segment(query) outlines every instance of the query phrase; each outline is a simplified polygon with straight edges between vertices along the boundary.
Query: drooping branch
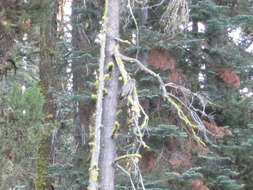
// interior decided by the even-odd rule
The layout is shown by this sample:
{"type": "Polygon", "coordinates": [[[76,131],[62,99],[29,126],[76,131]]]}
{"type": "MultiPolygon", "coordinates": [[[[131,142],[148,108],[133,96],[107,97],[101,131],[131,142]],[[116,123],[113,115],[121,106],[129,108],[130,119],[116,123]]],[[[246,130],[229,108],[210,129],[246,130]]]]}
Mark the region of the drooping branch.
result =
{"type": "MultiPolygon", "coordinates": [[[[161,90],[163,98],[175,108],[180,119],[186,123],[185,127],[183,126],[186,132],[194,139],[199,143],[205,146],[205,142],[198,136],[196,132],[198,130],[203,132],[206,141],[211,143],[207,137],[207,132],[211,134],[205,127],[200,118],[198,114],[199,112],[202,116],[209,117],[205,112],[206,105],[211,103],[209,99],[205,96],[199,93],[194,93],[190,90],[182,86],[173,83],[169,83],[165,84],[161,77],[156,73],[147,67],[143,64],[137,59],[128,57],[123,55],[119,52],[119,46],[116,46],[114,52],[114,56],[121,75],[123,81],[123,85],[121,94],[127,99],[127,104],[131,114],[129,115],[131,124],[134,126],[133,132],[135,136],[137,143],[134,143],[134,151],[130,154],[124,155],[119,157],[115,159],[115,165],[119,168],[119,161],[123,159],[129,159],[135,169],[133,170],[138,178],[138,182],[141,186],[143,190],[145,189],[141,172],[138,165],[139,159],[140,157],[139,150],[141,146],[148,148],[143,139],[144,134],[147,129],[146,127],[148,123],[149,118],[142,107],[139,102],[137,90],[136,86],[135,81],[128,72],[125,67],[124,62],[136,63],[140,69],[156,78],[160,85],[161,90]],[[175,89],[183,94],[184,100],[177,96],[167,90],[168,87],[175,89]],[[201,104],[203,109],[201,110],[194,107],[193,103],[196,98],[201,104]]],[[[127,174],[130,174],[127,170],[120,166],[120,170],[127,174]]],[[[133,189],[135,189],[131,176],[128,175],[133,189]]]]}
{"type": "Polygon", "coordinates": [[[185,130],[192,135],[194,139],[204,145],[206,145],[196,133],[195,130],[200,130],[204,135],[206,141],[210,142],[206,134],[210,133],[206,128],[202,122],[202,121],[197,113],[197,112],[201,112],[202,115],[207,116],[205,112],[205,108],[208,103],[211,103],[209,99],[206,97],[200,94],[191,92],[190,90],[185,88],[185,87],[180,86],[173,83],[169,83],[165,84],[161,77],[156,73],[147,67],[138,60],[137,59],[128,57],[123,55],[118,52],[120,51],[116,51],[114,56],[118,58],[116,59],[121,59],[127,62],[134,63],[136,63],[139,68],[145,72],[151,75],[157,79],[160,85],[160,87],[162,91],[163,98],[171,104],[172,104],[177,111],[177,113],[180,119],[183,120],[188,128],[185,130]],[[202,110],[197,109],[193,107],[192,102],[189,105],[185,103],[166,89],[167,86],[169,86],[176,89],[180,89],[184,96],[191,97],[192,101],[194,99],[192,98],[197,98],[201,104],[203,108],[202,110]]]}
{"type": "Polygon", "coordinates": [[[180,27],[185,26],[188,24],[189,20],[189,12],[188,1],[186,0],[171,0],[168,4],[167,8],[164,12],[160,20],[160,22],[164,27],[164,31],[170,33],[172,37],[173,36],[179,31],[180,27]]]}
{"type": "MultiPolygon", "coordinates": [[[[116,46],[114,52],[114,56],[121,75],[123,81],[123,85],[121,94],[122,98],[127,99],[127,102],[128,108],[130,112],[129,116],[130,118],[130,122],[134,127],[133,133],[134,133],[137,143],[134,144],[135,148],[132,150],[135,151],[131,154],[124,155],[119,157],[115,159],[115,164],[119,167],[118,161],[122,159],[130,159],[131,162],[135,168],[135,171],[139,177],[139,182],[141,185],[143,190],[145,190],[145,188],[141,172],[138,166],[139,158],[140,160],[141,156],[139,153],[139,150],[142,145],[144,148],[148,148],[148,147],[143,139],[144,134],[147,129],[146,127],[148,123],[149,118],[147,114],[145,112],[139,101],[137,90],[135,82],[135,79],[132,79],[127,71],[121,58],[119,55],[119,46],[116,46]]],[[[135,189],[135,188],[131,175],[128,175],[133,189],[135,189]]],[[[121,167],[120,169],[125,173],[128,173],[125,169],[121,167]]]]}
{"type": "Polygon", "coordinates": [[[130,84],[132,89],[126,89],[130,92],[127,93],[128,106],[130,107],[132,113],[130,116],[133,123],[135,127],[135,131],[134,132],[137,138],[137,141],[141,143],[144,147],[148,147],[144,141],[143,138],[144,135],[142,131],[144,130],[146,125],[147,125],[149,118],[142,107],[139,102],[136,85],[135,84],[134,79],[132,79],[126,70],[123,62],[120,56],[118,56],[119,54],[118,46],[117,46],[114,53],[116,62],[120,71],[121,75],[123,79],[124,86],[123,85],[122,91],[123,93],[125,89],[124,87],[127,87],[128,87],[130,84]],[[140,118],[143,116],[144,117],[141,123],[139,120],[139,118],[140,118]]]}

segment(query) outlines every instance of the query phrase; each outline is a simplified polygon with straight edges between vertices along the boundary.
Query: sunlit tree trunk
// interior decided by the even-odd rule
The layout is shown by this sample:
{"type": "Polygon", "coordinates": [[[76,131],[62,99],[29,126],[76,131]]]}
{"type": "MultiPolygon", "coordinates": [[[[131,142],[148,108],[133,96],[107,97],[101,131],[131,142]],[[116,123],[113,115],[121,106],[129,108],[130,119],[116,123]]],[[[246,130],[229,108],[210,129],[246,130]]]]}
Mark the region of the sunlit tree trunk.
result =
{"type": "MultiPolygon", "coordinates": [[[[55,71],[54,73],[55,63],[55,59],[56,37],[56,21],[57,5],[56,1],[52,0],[44,0],[42,4],[42,10],[40,28],[40,63],[39,67],[40,77],[40,84],[41,90],[45,97],[46,101],[44,106],[44,110],[46,117],[45,123],[53,123],[56,115],[56,106],[53,100],[52,92],[50,92],[50,88],[54,88],[57,83],[57,79],[55,71]]],[[[39,145],[36,160],[36,165],[37,169],[35,183],[35,190],[53,190],[52,180],[48,179],[48,167],[52,161],[52,157],[51,142],[52,136],[51,129],[47,129],[41,134],[40,139],[41,141],[39,145]]]]}
{"type": "Polygon", "coordinates": [[[113,164],[115,159],[115,141],[113,137],[113,132],[117,116],[118,85],[119,70],[115,61],[113,54],[116,49],[119,36],[119,0],[105,0],[105,10],[103,18],[103,23],[101,33],[101,42],[99,68],[98,88],[96,98],[97,98],[94,129],[92,134],[93,140],[90,144],[92,145],[91,154],[91,159],[89,171],[89,190],[114,190],[114,177],[115,173],[113,164]]]}
{"type": "Polygon", "coordinates": [[[111,76],[108,80],[105,80],[105,88],[108,93],[104,96],[103,107],[102,121],[101,136],[101,152],[99,164],[99,168],[100,184],[101,190],[114,190],[114,170],[113,163],[115,159],[115,142],[112,136],[113,130],[115,126],[115,123],[117,115],[117,97],[119,89],[118,88],[118,81],[119,71],[116,63],[113,57],[113,53],[117,44],[117,40],[115,40],[119,38],[119,0],[108,0],[108,10],[107,14],[105,18],[105,23],[107,24],[106,31],[105,61],[105,74],[110,72],[111,76]],[[111,72],[108,70],[108,63],[114,62],[114,65],[111,72]]]}

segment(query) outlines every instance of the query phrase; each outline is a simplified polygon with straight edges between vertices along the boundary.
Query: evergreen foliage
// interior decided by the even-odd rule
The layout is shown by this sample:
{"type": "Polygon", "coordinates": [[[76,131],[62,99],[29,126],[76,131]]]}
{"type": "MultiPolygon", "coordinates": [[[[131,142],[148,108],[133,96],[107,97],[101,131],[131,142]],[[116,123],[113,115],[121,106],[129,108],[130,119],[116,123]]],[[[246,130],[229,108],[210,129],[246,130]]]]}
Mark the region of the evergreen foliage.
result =
{"type": "Polygon", "coordinates": [[[3,179],[6,182],[1,184],[1,189],[17,188],[22,184],[20,189],[23,185],[26,189],[31,183],[34,175],[35,169],[32,165],[33,161],[33,156],[36,151],[36,147],[38,143],[39,135],[43,130],[42,125],[42,121],[44,117],[43,106],[45,101],[43,96],[40,92],[40,89],[35,85],[28,88],[23,92],[22,91],[21,85],[17,83],[13,83],[9,88],[6,95],[1,97],[1,106],[2,110],[1,117],[1,128],[0,132],[1,136],[1,145],[2,163],[1,167],[3,167],[2,171],[4,176],[3,179]],[[7,165],[4,164],[5,161],[7,165]]]}
{"type": "MultiPolygon", "coordinates": [[[[252,1],[248,0],[198,0],[188,1],[189,8],[188,23],[185,14],[181,21],[183,25],[172,31],[168,21],[161,22],[161,17],[169,20],[168,5],[174,0],[162,1],[151,0],[146,2],[142,1],[129,1],[133,15],[123,2],[121,9],[120,40],[120,51],[129,56],[138,58],[145,65],[158,73],[164,81],[175,83],[207,97],[211,103],[205,106],[209,118],[200,110],[198,113],[208,129],[207,134],[197,133],[205,139],[209,139],[205,146],[193,140],[186,125],[177,115],[177,110],[163,99],[158,83],[154,77],[147,74],[132,63],[124,63],[126,69],[136,81],[140,103],[150,118],[146,132],[143,138],[150,149],[137,147],[136,132],[131,122],[131,108],[124,99],[119,101],[118,113],[119,130],[115,136],[117,156],[132,154],[138,149],[142,157],[139,162],[146,190],[162,190],[169,189],[194,190],[203,188],[213,190],[253,190],[253,113],[252,78],[252,67],[253,59],[252,52],[246,51],[252,44],[253,28],[252,1]],[[143,8],[148,10],[147,21],[143,21],[143,8]],[[140,27],[136,28],[134,18],[140,27]]],[[[88,143],[93,134],[95,100],[93,95],[97,90],[99,44],[95,43],[99,38],[104,2],[99,0],[86,2],[85,7],[73,7],[71,21],[58,21],[57,46],[55,50],[48,49],[56,58],[56,64],[51,68],[58,77],[56,87],[49,86],[56,108],[55,122],[51,120],[51,116],[43,111],[46,100],[38,83],[39,75],[38,67],[39,63],[39,24],[43,11],[43,1],[30,0],[28,1],[0,1],[0,71],[1,76],[0,87],[0,190],[15,189],[35,189],[34,183],[36,176],[35,160],[43,134],[52,133],[51,147],[54,154],[53,162],[48,169],[46,177],[54,180],[53,186],[57,190],[83,190],[87,188],[90,156],[89,151],[92,145],[88,143]],[[82,39],[78,39],[75,45],[70,37],[70,24],[77,29],[82,39]],[[18,70],[9,69],[6,75],[1,74],[10,58],[15,61],[18,70]],[[86,128],[77,128],[76,114],[80,111],[86,128]]],[[[137,174],[138,167],[133,164],[134,156],[116,162],[115,189],[119,190],[132,189],[131,178],[137,189],[143,189],[140,182],[141,176],[137,174]],[[124,167],[124,171],[118,165],[124,167]]],[[[171,89],[168,85],[167,90],[172,94],[193,105],[196,109],[201,109],[200,102],[190,100],[178,90],[171,89]]],[[[120,80],[120,87],[125,84],[120,80]]]]}

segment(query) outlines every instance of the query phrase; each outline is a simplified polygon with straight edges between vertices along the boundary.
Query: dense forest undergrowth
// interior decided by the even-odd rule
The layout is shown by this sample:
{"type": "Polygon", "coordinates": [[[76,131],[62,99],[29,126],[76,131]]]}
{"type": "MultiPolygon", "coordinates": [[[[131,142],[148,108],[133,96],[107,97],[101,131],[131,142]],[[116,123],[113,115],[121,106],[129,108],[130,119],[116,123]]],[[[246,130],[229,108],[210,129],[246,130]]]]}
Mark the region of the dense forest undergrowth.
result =
{"type": "Polygon", "coordinates": [[[0,190],[132,190],[253,190],[253,10],[253,2],[249,0],[107,0],[42,0],[0,0],[0,190]]]}

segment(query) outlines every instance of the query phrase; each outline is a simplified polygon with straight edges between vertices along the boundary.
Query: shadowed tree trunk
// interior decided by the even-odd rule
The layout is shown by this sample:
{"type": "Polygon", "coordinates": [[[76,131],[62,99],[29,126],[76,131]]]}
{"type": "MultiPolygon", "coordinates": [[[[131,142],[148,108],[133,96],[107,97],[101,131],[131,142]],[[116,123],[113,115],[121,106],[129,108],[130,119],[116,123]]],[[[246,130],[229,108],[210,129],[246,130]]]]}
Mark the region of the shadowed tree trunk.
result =
{"type": "MultiPolygon", "coordinates": [[[[44,0],[42,4],[42,8],[40,28],[40,63],[39,67],[40,77],[40,84],[41,90],[45,97],[46,101],[44,106],[44,110],[46,117],[45,123],[51,122],[53,124],[56,114],[56,106],[53,100],[52,92],[50,92],[50,88],[54,88],[57,83],[57,78],[54,71],[55,65],[55,59],[56,37],[56,32],[57,24],[56,26],[57,1],[51,0],[44,0]]],[[[51,129],[46,129],[44,133],[41,134],[40,139],[41,141],[38,149],[36,161],[37,170],[35,182],[35,190],[53,190],[52,180],[48,179],[48,167],[52,161],[52,157],[51,142],[52,136],[51,129]]]]}
{"type": "MultiPolygon", "coordinates": [[[[84,92],[86,92],[90,89],[87,85],[86,80],[87,75],[92,72],[87,73],[84,59],[79,58],[84,52],[80,50],[85,50],[89,48],[89,43],[86,33],[84,23],[82,18],[83,16],[83,11],[80,11],[85,5],[83,0],[72,0],[72,43],[73,53],[72,62],[73,84],[73,91],[75,96],[74,101],[74,118],[75,136],[75,140],[78,145],[76,156],[74,160],[74,165],[77,170],[87,170],[88,168],[83,167],[87,161],[88,149],[88,143],[89,134],[88,127],[89,123],[88,122],[94,106],[89,104],[89,102],[81,100],[83,98],[77,98],[82,96],[84,92]]],[[[82,184],[78,185],[78,190],[84,190],[87,188],[82,184]]],[[[81,184],[81,181],[76,182],[81,184]]]]}
{"type": "MultiPolygon", "coordinates": [[[[85,67],[85,63],[84,59],[77,58],[84,53],[79,51],[89,49],[89,43],[85,35],[86,35],[85,28],[83,24],[82,18],[82,12],[80,12],[80,9],[84,8],[84,0],[73,0],[72,5],[72,37],[73,57],[72,62],[73,84],[73,90],[76,96],[81,96],[83,92],[87,91],[88,87],[86,84],[85,78],[87,77],[87,72],[85,67]]],[[[77,131],[76,135],[76,139],[80,145],[86,144],[88,136],[88,131],[87,127],[88,123],[88,118],[91,111],[89,106],[85,106],[85,102],[80,100],[80,98],[75,98],[74,103],[74,123],[77,131]]]]}

